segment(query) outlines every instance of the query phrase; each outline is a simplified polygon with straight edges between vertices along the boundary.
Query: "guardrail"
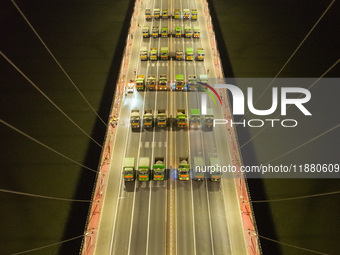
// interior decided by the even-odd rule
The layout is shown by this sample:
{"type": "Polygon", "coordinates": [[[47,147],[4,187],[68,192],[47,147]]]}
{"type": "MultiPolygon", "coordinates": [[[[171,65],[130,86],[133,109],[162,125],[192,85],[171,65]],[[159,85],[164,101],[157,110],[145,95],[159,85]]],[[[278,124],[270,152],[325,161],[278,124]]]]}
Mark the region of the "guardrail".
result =
{"type": "MultiPolygon", "coordinates": [[[[227,135],[229,147],[231,150],[232,164],[236,167],[237,171],[234,175],[234,179],[236,187],[240,207],[244,233],[247,245],[247,250],[249,255],[260,255],[262,252],[258,236],[258,232],[252,205],[246,177],[240,170],[243,161],[241,153],[240,153],[236,130],[232,127],[227,127],[227,135]]],[[[203,8],[207,23],[208,34],[213,57],[214,67],[216,75],[216,78],[224,78],[224,75],[220,59],[220,55],[216,44],[215,33],[213,28],[207,0],[202,0],[203,8]]],[[[221,98],[225,98],[224,102],[226,107],[222,109],[224,116],[224,118],[230,121],[233,117],[230,108],[228,95],[225,89],[221,89],[219,90],[221,98]]]]}
{"type": "Polygon", "coordinates": [[[108,174],[111,163],[111,156],[114,142],[116,138],[117,126],[119,122],[117,118],[118,118],[120,111],[122,99],[124,95],[125,85],[127,82],[127,70],[131,54],[133,39],[133,34],[135,33],[136,25],[136,21],[138,17],[140,6],[143,0],[136,0],[132,17],[130,23],[130,27],[124,50],[122,63],[119,74],[119,78],[116,87],[113,103],[111,108],[109,121],[105,136],[104,148],[102,151],[100,158],[95,186],[92,195],[92,201],[86,223],[85,232],[85,236],[82,243],[80,251],[80,255],[90,255],[94,254],[101,214],[108,178],[108,174]]]}

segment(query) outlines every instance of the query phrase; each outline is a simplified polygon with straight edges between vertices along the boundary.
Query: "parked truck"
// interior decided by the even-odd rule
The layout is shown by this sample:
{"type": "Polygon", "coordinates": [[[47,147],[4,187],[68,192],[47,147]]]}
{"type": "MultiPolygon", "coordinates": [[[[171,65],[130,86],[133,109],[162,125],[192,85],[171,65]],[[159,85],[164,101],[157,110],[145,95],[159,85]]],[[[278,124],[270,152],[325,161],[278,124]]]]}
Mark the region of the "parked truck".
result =
{"type": "Polygon", "coordinates": [[[140,128],[140,117],[139,110],[135,109],[136,110],[131,110],[130,119],[131,128],[134,129],[140,128]]]}
{"type": "Polygon", "coordinates": [[[143,121],[143,126],[146,128],[152,128],[153,126],[153,110],[151,109],[146,109],[148,110],[144,110],[143,121]]]}
{"type": "Polygon", "coordinates": [[[179,38],[182,37],[182,27],[180,26],[176,26],[175,29],[175,37],[179,38]]]}
{"type": "Polygon", "coordinates": [[[168,9],[162,9],[162,17],[163,19],[167,19],[168,17],[168,9]]]}
{"type": "Polygon", "coordinates": [[[150,54],[150,60],[153,61],[157,61],[158,57],[158,49],[157,47],[153,47],[152,49],[151,47],[150,54]]]}
{"type": "Polygon", "coordinates": [[[202,61],[204,61],[204,54],[205,56],[204,49],[202,48],[197,48],[197,60],[202,61]]]}
{"type": "Polygon", "coordinates": [[[145,76],[143,75],[137,75],[136,84],[136,89],[139,91],[143,91],[145,88],[145,76]]]}
{"type": "Polygon", "coordinates": [[[181,13],[180,9],[174,9],[174,18],[176,19],[180,19],[181,17],[181,13]]]}
{"type": "Polygon", "coordinates": [[[152,37],[156,38],[159,37],[159,26],[154,26],[152,30],[152,37]]]}
{"type": "Polygon", "coordinates": [[[210,160],[210,167],[211,169],[209,175],[210,173],[210,180],[213,181],[220,181],[221,177],[221,172],[219,171],[220,165],[220,163],[219,158],[213,157],[211,157],[210,160]]]}
{"type": "Polygon", "coordinates": [[[190,13],[189,9],[183,9],[183,18],[185,19],[189,19],[190,13]]]}
{"type": "Polygon", "coordinates": [[[148,55],[147,48],[145,47],[141,47],[140,50],[140,58],[143,62],[144,61],[148,60],[148,55]]]}
{"type": "Polygon", "coordinates": [[[165,74],[160,74],[159,76],[158,89],[161,90],[165,90],[169,89],[167,87],[167,75],[165,74]]]}
{"type": "Polygon", "coordinates": [[[147,38],[150,37],[150,30],[149,26],[144,26],[142,30],[143,38],[147,38]]]}
{"type": "Polygon", "coordinates": [[[187,121],[187,117],[186,110],[184,109],[177,109],[176,115],[177,125],[177,126],[183,128],[181,127],[186,127],[187,121]]]}
{"type": "Polygon", "coordinates": [[[138,170],[138,180],[141,181],[149,181],[149,174],[150,162],[150,158],[148,157],[140,157],[139,161],[138,170]]]}
{"type": "Polygon", "coordinates": [[[192,61],[194,57],[193,56],[193,48],[191,47],[187,47],[186,50],[186,60],[188,61],[192,61]]]}
{"type": "Polygon", "coordinates": [[[191,92],[192,89],[193,91],[197,90],[197,80],[196,75],[188,75],[188,88],[191,92]]]}
{"type": "Polygon", "coordinates": [[[189,162],[188,157],[179,157],[178,174],[179,181],[180,180],[189,180],[190,178],[190,166],[189,162]]]}
{"type": "Polygon", "coordinates": [[[205,175],[203,171],[203,166],[204,166],[203,162],[203,158],[201,157],[194,157],[194,161],[193,174],[194,180],[199,181],[203,181],[205,175]]]}
{"type": "Polygon", "coordinates": [[[200,126],[200,109],[192,108],[191,110],[190,123],[190,127],[193,128],[199,128],[200,126]]]}
{"type": "Polygon", "coordinates": [[[191,19],[193,20],[197,20],[197,9],[192,9],[191,14],[191,19]]]}
{"type": "Polygon", "coordinates": [[[156,76],[154,74],[150,74],[148,77],[147,82],[147,90],[155,90],[156,88],[156,76]]]}
{"type": "Polygon", "coordinates": [[[134,181],[135,179],[135,170],[134,172],[135,158],[133,157],[126,157],[125,159],[124,157],[123,167],[123,171],[124,181],[134,181]]]}
{"type": "Polygon", "coordinates": [[[163,38],[168,37],[168,27],[162,27],[161,30],[161,35],[163,38]]]}
{"type": "Polygon", "coordinates": [[[165,162],[164,157],[155,157],[153,167],[152,166],[153,172],[153,180],[164,180],[165,178],[165,162]]]}
{"type": "Polygon", "coordinates": [[[207,113],[203,116],[204,120],[204,124],[205,128],[210,129],[214,128],[213,127],[213,123],[214,117],[213,110],[212,108],[208,108],[207,111],[207,113]]]}
{"type": "Polygon", "coordinates": [[[193,37],[196,38],[200,38],[200,28],[198,26],[194,26],[193,33],[193,37]]]}
{"type": "Polygon", "coordinates": [[[166,109],[158,109],[157,112],[157,126],[161,128],[166,127],[167,125],[167,113],[166,109]]]}
{"type": "Polygon", "coordinates": [[[192,30],[190,26],[186,26],[184,31],[185,37],[186,38],[191,38],[192,34],[192,30]]]}
{"type": "Polygon", "coordinates": [[[180,61],[183,60],[183,51],[176,51],[176,54],[175,59],[180,61]]]}
{"type": "Polygon", "coordinates": [[[176,90],[184,90],[184,80],[183,76],[184,78],[183,74],[177,74],[175,75],[176,83],[176,90]]]}
{"type": "Polygon", "coordinates": [[[154,16],[155,19],[159,19],[160,17],[160,9],[156,8],[155,10],[154,8],[154,14],[153,12],[154,16]]]}
{"type": "Polygon", "coordinates": [[[151,9],[145,9],[145,17],[148,21],[149,20],[152,18],[151,13],[151,9]]]}
{"type": "Polygon", "coordinates": [[[169,56],[168,55],[168,47],[161,47],[161,59],[164,60],[168,60],[169,56]]]}

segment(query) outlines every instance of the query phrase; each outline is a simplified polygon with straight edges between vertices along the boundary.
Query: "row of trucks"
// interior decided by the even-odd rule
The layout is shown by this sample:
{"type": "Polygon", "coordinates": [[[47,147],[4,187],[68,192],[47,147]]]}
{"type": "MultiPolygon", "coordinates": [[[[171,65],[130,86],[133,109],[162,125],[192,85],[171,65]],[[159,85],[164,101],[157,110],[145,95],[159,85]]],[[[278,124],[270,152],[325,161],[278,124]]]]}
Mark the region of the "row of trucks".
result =
{"type": "MultiPolygon", "coordinates": [[[[155,8],[153,11],[153,16],[155,19],[159,19],[161,18],[166,19],[170,17],[168,16],[172,17],[171,16],[168,11],[168,9],[165,9],[165,8],[161,10],[159,8],[155,8]]],[[[181,10],[179,9],[174,9],[173,14],[173,18],[178,19],[180,19],[182,15],[181,10]]],[[[150,8],[146,8],[145,11],[145,16],[146,20],[151,20],[152,18],[152,12],[150,8]]],[[[188,9],[183,9],[183,19],[189,19],[190,17],[190,10],[188,9]]],[[[191,12],[191,19],[193,20],[197,20],[197,9],[192,9],[191,12]]]]}
{"type": "MultiPolygon", "coordinates": [[[[133,93],[133,87],[135,83],[137,91],[144,91],[145,89],[150,90],[168,90],[168,80],[166,74],[160,74],[157,82],[155,74],[150,74],[145,82],[145,75],[138,74],[134,83],[132,79],[127,86],[127,93],[133,93]]],[[[208,82],[208,78],[206,74],[200,74],[198,82],[196,75],[188,75],[188,83],[186,84],[184,80],[184,74],[175,74],[175,90],[184,90],[187,85],[187,90],[194,91],[198,88],[202,87],[201,88],[205,89],[208,82]]]]}
{"type": "MultiPolygon", "coordinates": [[[[161,181],[166,179],[166,174],[165,161],[164,157],[155,157],[153,163],[151,170],[150,167],[150,157],[140,157],[137,170],[135,171],[135,157],[125,157],[123,164],[123,171],[124,181],[129,182],[135,181],[136,178],[139,181],[148,181],[150,180],[161,181]]],[[[220,172],[216,170],[220,163],[219,158],[215,157],[211,157],[209,160],[210,165],[209,173],[204,166],[202,157],[194,157],[194,169],[190,170],[190,165],[188,157],[178,157],[178,180],[190,180],[190,172],[192,171],[192,178],[197,181],[202,181],[206,178],[208,178],[212,181],[220,181],[221,176],[220,172]]]]}
{"type": "Polygon", "coordinates": [[[200,29],[198,26],[194,26],[193,30],[190,26],[185,26],[184,29],[184,34],[181,26],[176,26],[175,28],[175,32],[171,34],[167,27],[161,27],[161,29],[159,32],[159,26],[154,26],[150,34],[150,27],[148,26],[144,26],[142,30],[143,39],[144,38],[148,38],[151,36],[155,38],[157,38],[160,36],[164,38],[168,37],[169,35],[173,35],[178,38],[182,37],[184,35],[185,38],[192,38],[190,37],[196,38],[200,38],[200,29]]]}
{"type": "MultiPolygon", "coordinates": [[[[147,47],[141,47],[140,50],[140,57],[141,61],[145,61],[149,60],[153,61],[162,60],[169,60],[170,57],[168,47],[161,47],[161,51],[159,56],[158,48],[156,47],[151,47],[149,55],[148,52],[147,47]]],[[[197,48],[196,51],[196,59],[194,55],[194,51],[193,47],[186,47],[185,58],[185,60],[189,61],[193,61],[195,59],[199,61],[204,61],[204,59],[205,53],[203,48],[197,48]]],[[[175,56],[172,56],[173,59],[180,61],[184,59],[184,56],[183,51],[179,50],[175,52],[175,56]]]]}
{"type": "MultiPolygon", "coordinates": [[[[152,109],[146,109],[143,113],[142,123],[145,128],[151,128],[155,125],[160,128],[166,128],[169,122],[169,117],[167,113],[166,109],[158,109],[156,112],[155,117],[152,109]]],[[[200,110],[195,108],[196,109],[191,109],[190,116],[190,126],[193,130],[201,127],[201,126],[207,129],[213,129],[213,122],[214,116],[212,108],[208,108],[206,113],[201,115],[200,110]]],[[[176,126],[180,128],[185,128],[188,124],[188,115],[185,109],[180,108],[176,110],[176,126]]],[[[140,113],[138,109],[131,110],[130,119],[131,129],[140,129],[141,123],[140,113]]]]}

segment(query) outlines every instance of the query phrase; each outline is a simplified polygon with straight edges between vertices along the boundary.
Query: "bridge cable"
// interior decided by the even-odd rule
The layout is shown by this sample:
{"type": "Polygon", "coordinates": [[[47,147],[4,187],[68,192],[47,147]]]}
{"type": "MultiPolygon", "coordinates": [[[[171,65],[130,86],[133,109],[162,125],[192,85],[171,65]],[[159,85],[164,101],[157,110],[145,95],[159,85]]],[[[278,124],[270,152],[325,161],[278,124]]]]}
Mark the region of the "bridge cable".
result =
{"type": "Polygon", "coordinates": [[[340,127],[340,123],[339,123],[326,131],[316,136],[304,143],[288,151],[273,159],[267,162],[266,164],[268,164],[272,162],[277,160],[277,159],[281,158],[298,149],[321,137],[326,134],[334,130],[339,127],[340,127]]]}
{"type": "Polygon", "coordinates": [[[68,160],[80,166],[93,172],[97,173],[97,171],[86,166],[68,157],[54,149],[43,143],[34,138],[29,135],[18,129],[1,119],[0,118],[0,122],[10,128],[21,134],[26,137],[42,146],[51,151],[68,160]]]}
{"type": "Polygon", "coordinates": [[[321,255],[331,255],[327,253],[326,253],[313,250],[301,247],[294,245],[289,244],[275,240],[261,235],[256,235],[259,237],[266,240],[277,243],[282,245],[291,247],[297,249],[302,250],[313,253],[321,255]]]}
{"type": "MultiPolygon", "coordinates": [[[[307,88],[309,90],[322,78],[332,69],[340,62],[340,58],[329,68],[314,82],[307,88]]],[[[269,124],[267,125],[257,133],[250,139],[246,142],[241,145],[240,148],[244,147],[246,145],[254,139],[261,133],[269,126],[269,124]]],[[[279,113],[274,119],[278,118],[280,115],[279,113]]],[[[288,109],[293,105],[290,105],[286,108],[288,109]]],[[[299,98],[303,95],[301,95],[297,98],[299,98]]]]}
{"type": "MultiPolygon", "coordinates": [[[[303,39],[298,46],[291,55],[275,76],[271,81],[267,87],[265,88],[261,94],[254,103],[254,106],[261,98],[265,93],[271,86],[274,82],[275,79],[280,75],[283,70],[294,56],[301,47],[306,40],[313,31],[318,24],[328,11],[335,1],[336,0],[333,0],[320,17],[303,39]]],[[[241,121],[244,119],[247,114],[247,113],[242,117],[241,121]]]]}
{"type": "Polygon", "coordinates": [[[61,244],[75,240],[81,238],[85,236],[85,234],[84,234],[71,238],[55,243],[51,244],[36,248],[24,251],[11,254],[12,255],[16,255],[23,254],[39,250],[46,248],[47,248],[61,244]]]}
{"type": "Polygon", "coordinates": [[[89,203],[92,201],[90,200],[86,200],[72,199],[64,198],[49,196],[35,194],[23,192],[13,191],[14,190],[1,189],[0,187],[0,192],[13,194],[18,195],[33,197],[40,198],[55,200],[63,201],[74,202],[84,202],[89,203]]]}
{"type": "Polygon", "coordinates": [[[81,96],[87,104],[95,114],[105,126],[107,126],[105,122],[99,115],[89,102],[82,93],[71,78],[59,62],[47,46],[43,40],[39,35],[27,18],[15,2],[16,1],[12,0],[11,1],[15,7],[29,26],[40,41],[59,67],[68,79],[73,86],[81,96]]]}
{"type": "Polygon", "coordinates": [[[16,69],[26,80],[52,104],[58,110],[72,123],[80,130],[90,139],[94,142],[100,147],[102,148],[102,146],[88,134],[77,124],[60,108],[40,89],[39,88],[36,84],[27,77],[11,60],[1,51],[0,50],[0,55],[2,55],[4,59],[16,69]]]}
{"type": "Polygon", "coordinates": [[[335,191],[333,192],[321,193],[310,195],[301,196],[285,198],[278,199],[260,200],[251,201],[252,203],[256,203],[273,202],[277,202],[284,201],[295,200],[308,198],[317,197],[340,194],[340,191],[335,191]]]}

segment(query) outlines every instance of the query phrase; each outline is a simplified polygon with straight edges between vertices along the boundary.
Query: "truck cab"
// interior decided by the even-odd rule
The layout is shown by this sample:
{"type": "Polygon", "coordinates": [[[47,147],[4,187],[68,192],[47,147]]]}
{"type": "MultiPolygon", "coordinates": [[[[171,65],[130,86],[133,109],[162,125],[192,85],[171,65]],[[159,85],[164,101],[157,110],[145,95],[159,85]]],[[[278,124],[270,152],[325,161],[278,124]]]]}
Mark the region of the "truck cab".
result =
{"type": "Polygon", "coordinates": [[[136,89],[139,91],[144,91],[145,87],[145,76],[143,75],[137,75],[136,84],[136,89]]]}
{"type": "Polygon", "coordinates": [[[162,27],[161,30],[161,35],[163,38],[168,37],[168,27],[162,27]]]}
{"type": "Polygon", "coordinates": [[[167,125],[167,113],[166,109],[161,109],[157,110],[157,126],[161,128],[166,127],[167,125]]]}
{"type": "Polygon", "coordinates": [[[142,30],[143,38],[147,38],[150,37],[150,31],[148,30],[150,30],[148,26],[144,26],[142,30]]]}
{"type": "Polygon", "coordinates": [[[152,30],[152,37],[156,38],[159,37],[159,26],[154,26],[152,30]]]}
{"type": "Polygon", "coordinates": [[[168,47],[161,47],[161,59],[164,60],[168,60],[168,47]]]}
{"type": "Polygon", "coordinates": [[[185,109],[177,109],[176,115],[177,123],[177,127],[183,128],[186,127],[187,123],[187,117],[185,109]]]}
{"type": "Polygon", "coordinates": [[[189,162],[188,157],[179,157],[178,172],[178,176],[179,180],[189,180],[190,178],[190,166],[189,162]]]}
{"type": "Polygon", "coordinates": [[[191,19],[193,20],[197,20],[197,9],[192,9],[191,14],[191,19]]]}
{"type": "Polygon", "coordinates": [[[163,19],[167,19],[168,17],[168,9],[162,9],[162,17],[163,19]]]}
{"type": "Polygon", "coordinates": [[[144,110],[143,121],[143,126],[146,128],[152,128],[153,126],[153,110],[151,109],[146,109],[148,110],[144,110]]]}
{"type": "Polygon", "coordinates": [[[150,158],[148,157],[140,157],[138,167],[138,180],[141,181],[149,181],[149,176],[150,162],[150,158]]]}
{"type": "Polygon", "coordinates": [[[183,60],[183,51],[176,51],[176,60],[180,60],[179,61],[183,60]]]}
{"type": "Polygon", "coordinates": [[[151,20],[152,18],[151,13],[151,9],[145,9],[145,16],[146,20],[151,20]]]}
{"type": "Polygon", "coordinates": [[[180,26],[176,26],[175,29],[175,37],[179,38],[182,37],[182,27],[180,26]]]}
{"type": "Polygon", "coordinates": [[[140,50],[140,57],[141,61],[147,61],[148,59],[148,55],[147,48],[145,47],[141,47],[140,50]]]}
{"type": "Polygon", "coordinates": [[[181,13],[180,9],[174,9],[174,18],[176,19],[180,19],[181,17],[181,13]]]}
{"type": "Polygon", "coordinates": [[[164,180],[165,178],[165,162],[164,157],[155,157],[153,166],[152,171],[153,169],[153,180],[164,180]]]}
{"type": "Polygon", "coordinates": [[[153,12],[154,16],[155,19],[159,19],[160,17],[160,9],[156,8],[155,10],[154,8],[154,14],[153,12]]]}
{"type": "Polygon", "coordinates": [[[190,26],[186,26],[185,28],[185,32],[184,35],[185,33],[185,38],[191,38],[192,34],[192,30],[190,26]]]}
{"type": "Polygon", "coordinates": [[[150,54],[150,60],[153,61],[157,61],[158,57],[158,48],[154,47],[152,49],[151,47],[150,54]]]}
{"type": "Polygon", "coordinates": [[[189,19],[190,13],[189,9],[183,9],[183,18],[185,19],[189,19]]]}
{"type": "Polygon", "coordinates": [[[187,47],[186,50],[186,60],[188,61],[192,61],[194,59],[193,54],[193,48],[191,47],[187,47]]]}
{"type": "Polygon", "coordinates": [[[165,74],[160,74],[159,77],[158,89],[161,90],[165,90],[169,89],[167,87],[167,75],[165,74]]]}
{"type": "Polygon", "coordinates": [[[126,181],[130,182],[135,180],[135,170],[134,172],[135,158],[133,157],[126,157],[125,159],[124,157],[123,167],[123,171],[124,181],[126,181]]]}
{"type": "Polygon", "coordinates": [[[150,90],[155,90],[156,88],[156,76],[154,74],[150,74],[148,77],[147,82],[147,89],[150,90]]]}
{"type": "Polygon", "coordinates": [[[202,61],[204,61],[204,55],[205,57],[204,49],[202,48],[197,48],[197,60],[202,61]]]}
{"type": "Polygon", "coordinates": [[[194,26],[193,33],[193,37],[196,38],[200,38],[200,28],[198,26],[194,26]]]}
{"type": "Polygon", "coordinates": [[[137,110],[131,110],[130,119],[131,128],[134,129],[140,128],[140,119],[139,110],[135,109],[137,110]]]}

